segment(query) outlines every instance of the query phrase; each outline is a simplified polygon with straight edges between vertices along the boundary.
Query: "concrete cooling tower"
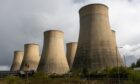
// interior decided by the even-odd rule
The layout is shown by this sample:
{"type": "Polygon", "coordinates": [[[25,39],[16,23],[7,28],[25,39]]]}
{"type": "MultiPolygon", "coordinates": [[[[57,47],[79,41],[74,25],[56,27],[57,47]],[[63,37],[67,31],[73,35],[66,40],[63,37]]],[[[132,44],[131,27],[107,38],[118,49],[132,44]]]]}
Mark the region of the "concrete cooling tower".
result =
{"type": "Polygon", "coordinates": [[[51,30],[44,32],[44,42],[43,49],[40,62],[38,67],[38,71],[43,71],[50,74],[54,73],[57,74],[64,74],[68,72],[69,71],[69,67],[67,61],[64,50],[64,33],[62,31],[54,30],[51,30]]]}
{"type": "Polygon", "coordinates": [[[112,34],[113,37],[112,37],[114,49],[111,49],[115,52],[113,53],[116,53],[116,57],[114,59],[116,58],[118,60],[114,60],[114,66],[124,66],[124,64],[118,49],[117,48],[116,37],[116,33],[113,29],[112,32],[113,36],[112,34]]]}
{"type": "Polygon", "coordinates": [[[83,7],[79,10],[80,20],[80,32],[79,37],[77,50],[75,58],[73,65],[72,70],[76,70],[80,71],[84,69],[89,70],[87,71],[101,70],[99,69],[110,68],[115,67],[115,66],[112,61],[117,59],[113,59],[116,55],[112,49],[115,46],[111,46],[114,44],[112,40],[112,32],[110,28],[109,20],[108,15],[108,8],[106,5],[102,4],[91,4],[83,7]]]}
{"type": "Polygon", "coordinates": [[[67,51],[66,55],[68,63],[70,68],[72,67],[75,56],[77,48],[77,42],[71,42],[66,44],[67,51]]]}
{"type": "Polygon", "coordinates": [[[35,70],[34,71],[36,70],[40,59],[39,52],[39,45],[37,44],[32,43],[28,44],[25,44],[24,47],[24,56],[22,64],[20,68],[20,70],[25,71],[35,70]]]}
{"type": "Polygon", "coordinates": [[[10,71],[18,71],[19,70],[23,59],[24,53],[25,52],[19,51],[15,51],[14,54],[13,62],[11,67],[10,71]]]}

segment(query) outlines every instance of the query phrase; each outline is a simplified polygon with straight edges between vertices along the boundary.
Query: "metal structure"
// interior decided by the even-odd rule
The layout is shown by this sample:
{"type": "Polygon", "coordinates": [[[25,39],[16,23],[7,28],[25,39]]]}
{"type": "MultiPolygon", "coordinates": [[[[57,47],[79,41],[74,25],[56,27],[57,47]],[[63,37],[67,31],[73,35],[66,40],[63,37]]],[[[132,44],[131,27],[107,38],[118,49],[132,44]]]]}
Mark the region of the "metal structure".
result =
{"type": "Polygon", "coordinates": [[[44,33],[44,42],[43,49],[40,62],[37,70],[39,71],[43,71],[50,74],[56,73],[54,74],[64,74],[68,72],[69,71],[69,67],[67,61],[64,50],[64,33],[62,31],[56,30],[50,30],[45,32],[44,33]]]}
{"type": "MultiPolygon", "coordinates": [[[[116,62],[114,57],[116,57],[116,54],[114,50],[113,51],[115,45],[114,44],[112,39],[113,35],[111,30],[110,27],[108,15],[108,8],[106,5],[102,4],[91,4],[83,7],[79,10],[80,18],[80,32],[79,37],[77,50],[75,58],[73,65],[72,70],[76,70],[80,71],[85,69],[89,71],[100,70],[105,68],[109,68],[116,67],[116,62]],[[114,61],[115,63],[113,63],[114,61]]],[[[118,54],[117,57],[118,59],[118,54]]]]}
{"type": "Polygon", "coordinates": [[[77,42],[69,42],[71,43],[67,43],[66,46],[67,50],[66,55],[68,63],[70,68],[72,67],[75,56],[77,48],[77,42]]]}
{"type": "Polygon", "coordinates": [[[23,61],[21,65],[20,70],[25,71],[29,71],[33,70],[36,71],[40,58],[39,53],[39,45],[38,44],[30,43],[29,44],[25,44],[24,47],[24,56],[23,61]]]}
{"type": "Polygon", "coordinates": [[[10,71],[18,71],[19,70],[23,59],[24,53],[23,51],[15,51],[14,54],[13,62],[11,67],[10,71]]]}

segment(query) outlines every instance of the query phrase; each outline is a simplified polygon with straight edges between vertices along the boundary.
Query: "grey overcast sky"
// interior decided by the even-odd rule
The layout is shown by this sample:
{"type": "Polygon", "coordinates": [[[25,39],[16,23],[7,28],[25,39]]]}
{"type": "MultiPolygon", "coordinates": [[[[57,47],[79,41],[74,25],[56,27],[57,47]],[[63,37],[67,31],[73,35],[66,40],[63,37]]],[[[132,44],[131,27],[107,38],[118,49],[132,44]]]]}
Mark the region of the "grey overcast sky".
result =
{"type": "Polygon", "coordinates": [[[135,61],[136,61],[136,59],[140,57],[140,38],[139,40],[140,34],[140,0],[0,0],[0,70],[4,70],[9,68],[11,65],[13,57],[13,52],[16,50],[23,50],[24,48],[24,44],[27,43],[36,43],[40,44],[40,52],[43,44],[43,32],[47,30],[54,29],[58,29],[64,31],[65,35],[65,43],[78,40],[79,28],[79,18],[78,11],[82,6],[93,3],[101,3],[106,4],[109,8],[109,14],[110,24],[112,28],[112,29],[116,30],[117,34],[116,32],[118,46],[123,46],[124,48],[120,50],[121,54],[125,55],[127,60],[126,60],[128,65],[129,64],[135,61]]]}

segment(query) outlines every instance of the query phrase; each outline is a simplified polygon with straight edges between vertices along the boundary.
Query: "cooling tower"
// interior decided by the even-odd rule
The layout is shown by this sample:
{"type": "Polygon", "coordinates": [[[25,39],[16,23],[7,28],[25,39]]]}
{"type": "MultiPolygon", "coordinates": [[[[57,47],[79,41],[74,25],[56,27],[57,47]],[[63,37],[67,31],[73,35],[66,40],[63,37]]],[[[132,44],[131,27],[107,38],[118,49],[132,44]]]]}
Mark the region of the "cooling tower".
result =
{"type": "Polygon", "coordinates": [[[27,71],[34,70],[35,71],[36,70],[40,59],[39,52],[39,45],[37,44],[31,43],[29,44],[25,44],[24,47],[24,56],[22,64],[20,68],[20,70],[27,71]]]}
{"type": "Polygon", "coordinates": [[[66,55],[68,63],[70,68],[72,67],[75,56],[77,48],[77,42],[71,42],[66,44],[67,51],[66,55]]]}
{"type": "Polygon", "coordinates": [[[112,44],[113,46],[112,36],[112,32],[110,28],[109,20],[108,15],[108,8],[106,5],[100,4],[91,4],[83,7],[79,10],[80,20],[80,32],[79,37],[77,50],[73,65],[72,70],[76,70],[80,71],[84,69],[88,70],[89,72],[91,71],[98,70],[106,68],[110,68],[115,67],[112,62],[113,62],[113,57],[117,56],[116,55],[112,49],[113,48],[112,44]]]}
{"type": "Polygon", "coordinates": [[[112,39],[114,48],[113,49],[115,54],[116,52],[116,57],[114,57],[115,61],[114,59],[114,66],[124,66],[123,61],[120,54],[118,49],[117,48],[116,38],[116,34],[114,30],[112,30],[112,35],[113,33],[112,37],[113,35],[112,39]]]}
{"type": "Polygon", "coordinates": [[[64,33],[62,31],[54,30],[50,30],[45,32],[44,33],[44,43],[41,59],[38,67],[38,71],[43,71],[50,74],[54,73],[57,74],[63,74],[68,72],[69,71],[69,67],[67,61],[64,50],[64,33]]]}
{"type": "Polygon", "coordinates": [[[19,51],[15,51],[14,54],[13,62],[11,67],[10,71],[18,71],[19,70],[23,59],[24,53],[25,52],[19,51]]]}

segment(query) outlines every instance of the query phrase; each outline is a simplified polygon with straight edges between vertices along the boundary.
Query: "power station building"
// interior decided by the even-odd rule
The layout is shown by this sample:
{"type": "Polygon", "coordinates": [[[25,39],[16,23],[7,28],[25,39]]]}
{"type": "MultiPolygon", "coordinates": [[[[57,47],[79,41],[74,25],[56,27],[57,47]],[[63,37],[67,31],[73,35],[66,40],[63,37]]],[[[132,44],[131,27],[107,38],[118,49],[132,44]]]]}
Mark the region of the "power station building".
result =
{"type": "Polygon", "coordinates": [[[66,51],[66,55],[68,63],[70,68],[72,67],[75,56],[77,48],[77,42],[69,42],[71,43],[67,43],[66,46],[67,50],[66,51]]]}
{"type": "Polygon", "coordinates": [[[20,67],[23,59],[24,53],[23,51],[15,51],[14,54],[13,62],[11,67],[10,71],[16,71],[20,70],[20,67]]]}
{"type": "Polygon", "coordinates": [[[29,71],[34,70],[46,72],[46,73],[51,74],[55,73],[56,74],[64,74],[68,72],[69,70],[76,71],[81,71],[85,69],[89,71],[102,70],[100,69],[111,68],[120,66],[124,66],[123,61],[119,52],[118,49],[116,41],[115,31],[111,29],[109,21],[108,11],[108,7],[106,5],[102,4],[90,4],[88,5],[83,7],[79,10],[80,20],[80,30],[78,42],[74,42],[68,43],[66,45],[67,51],[65,56],[64,41],[64,33],[61,31],[57,30],[53,30],[45,31],[44,34],[44,41],[42,53],[41,57],[40,59],[39,50],[39,45],[37,44],[32,43],[26,44],[24,46],[24,52],[19,51],[15,51],[14,56],[13,63],[11,67],[11,71],[18,71],[16,70],[29,71]]]}
{"type": "Polygon", "coordinates": [[[36,71],[36,69],[37,69],[40,58],[39,51],[39,45],[38,44],[30,43],[29,44],[25,44],[24,47],[24,56],[23,61],[21,65],[20,70],[25,71],[29,71],[33,70],[36,71]]]}
{"type": "Polygon", "coordinates": [[[67,61],[64,49],[64,33],[62,31],[56,30],[50,30],[45,32],[44,33],[44,42],[43,49],[40,62],[37,70],[39,71],[43,71],[50,74],[56,73],[54,74],[64,74],[68,72],[69,71],[69,67],[67,61]]]}
{"type": "Polygon", "coordinates": [[[77,50],[73,65],[72,70],[76,70],[80,71],[84,69],[87,69],[88,71],[101,70],[99,69],[110,68],[119,66],[123,66],[123,63],[121,58],[117,50],[117,47],[115,38],[110,27],[109,19],[108,14],[108,8],[106,5],[102,4],[91,4],[83,7],[79,10],[80,20],[80,32],[79,37],[77,50]],[[122,62],[122,63],[118,63],[121,62],[122,62]]]}
{"type": "Polygon", "coordinates": [[[117,61],[113,63],[116,63],[113,65],[118,66],[124,66],[124,64],[118,49],[117,47],[116,38],[116,33],[113,29],[112,31],[112,35],[113,33],[112,37],[114,49],[113,51],[115,51],[115,54],[118,56],[113,59],[118,59],[113,61],[117,61]]]}

